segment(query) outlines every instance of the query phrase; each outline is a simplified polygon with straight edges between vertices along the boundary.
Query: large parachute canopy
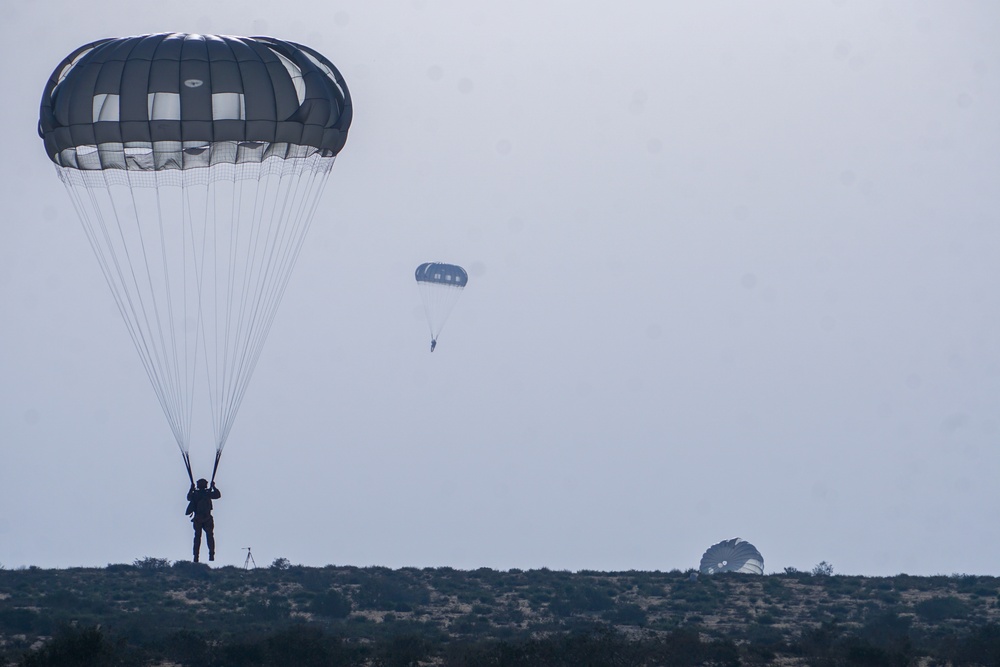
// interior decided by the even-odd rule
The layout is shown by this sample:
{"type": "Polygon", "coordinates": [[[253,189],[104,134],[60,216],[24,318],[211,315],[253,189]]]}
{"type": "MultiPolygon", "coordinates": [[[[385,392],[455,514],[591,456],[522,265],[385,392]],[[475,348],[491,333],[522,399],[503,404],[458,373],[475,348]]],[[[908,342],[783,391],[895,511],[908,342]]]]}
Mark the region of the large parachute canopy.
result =
{"type": "Polygon", "coordinates": [[[759,551],[750,543],[739,538],[733,538],[718,543],[708,548],[702,557],[700,564],[700,572],[707,574],[714,574],[722,572],[734,572],[763,575],[763,558],[759,551]]]}
{"type": "Polygon", "coordinates": [[[431,352],[433,352],[437,339],[468,280],[468,274],[461,266],[436,262],[422,263],[415,271],[415,277],[423,302],[432,340],[431,352]]]}
{"type": "Polygon", "coordinates": [[[40,107],[39,134],[76,208],[86,234],[169,423],[190,474],[189,450],[195,405],[210,413],[218,462],[337,154],[344,146],[352,117],[351,98],[342,76],[328,59],[306,46],[273,38],[166,33],[95,41],[74,51],[56,67],[45,88],[40,107]]]}

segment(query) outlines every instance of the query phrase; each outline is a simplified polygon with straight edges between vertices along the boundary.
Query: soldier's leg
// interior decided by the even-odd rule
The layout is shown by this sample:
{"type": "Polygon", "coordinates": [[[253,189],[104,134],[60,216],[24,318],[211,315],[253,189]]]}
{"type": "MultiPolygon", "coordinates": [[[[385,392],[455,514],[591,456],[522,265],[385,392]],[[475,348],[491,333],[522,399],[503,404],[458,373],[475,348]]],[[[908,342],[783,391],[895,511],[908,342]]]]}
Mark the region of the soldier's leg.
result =
{"type": "Polygon", "coordinates": [[[193,558],[194,562],[198,562],[201,542],[201,535],[202,527],[200,522],[196,518],[193,522],[194,531],[193,552],[193,558]]]}
{"type": "Polygon", "coordinates": [[[209,551],[209,560],[214,562],[215,552],[214,525],[214,518],[210,517],[205,523],[204,527],[206,535],[206,539],[209,551]]]}

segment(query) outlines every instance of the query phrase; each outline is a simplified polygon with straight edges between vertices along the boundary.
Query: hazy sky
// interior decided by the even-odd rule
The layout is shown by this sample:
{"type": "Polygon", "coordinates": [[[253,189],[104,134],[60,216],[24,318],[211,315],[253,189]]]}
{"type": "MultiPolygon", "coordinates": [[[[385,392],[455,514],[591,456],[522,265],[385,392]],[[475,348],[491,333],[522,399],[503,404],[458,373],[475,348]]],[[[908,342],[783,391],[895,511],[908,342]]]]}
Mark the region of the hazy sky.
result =
{"type": "MultiPolygon", "coordinates": [[[[166,31],[275,36],[313,46],[342,70],[354,100],[355,119],[224,453],[216,513],[219,564],[242,564],[247,545],[261,565],[281,556],[302,564],[581,569],[687,569],[716,541],[740,535],[761,549],[768,573],[829,561],[839,574],[1000,574],[1000,420],[1000,6],[991,0],[770,0],[438,2],[6,0],[0,4],[3,150],[0,250],[0,565],[58,567],[130,562],[140,557],[189,558],[191,529],[183,513],[188,482],[176,445],[67,195],[36,133],[38,102],[51,70],[74,48],[94,39],[166,31]],[[413,269],[432,260],[463,264],[471,279],[432,356],[413,269]]],[[[191,444],[196,476],[211,474],[211,432],[191,444]]]]}

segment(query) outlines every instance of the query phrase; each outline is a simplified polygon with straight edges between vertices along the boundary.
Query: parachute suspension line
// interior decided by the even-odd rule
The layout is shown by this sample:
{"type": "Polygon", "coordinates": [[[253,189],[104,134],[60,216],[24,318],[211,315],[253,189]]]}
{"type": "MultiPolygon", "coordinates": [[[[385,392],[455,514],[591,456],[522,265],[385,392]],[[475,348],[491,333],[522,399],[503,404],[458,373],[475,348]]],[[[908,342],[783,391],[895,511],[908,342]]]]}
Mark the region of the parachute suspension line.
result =
{"type": "MultiPolygon", "coordinates": [[[[204,351],[206,373],[210,375],[208,351],[206,346],[205,321],[203,302],[203,294],[206,251],[206,246],[210,227],[215,233],[214,217],[209,219],[209,210],[208,185],[205,186],[203,208],[196,217],[189,186],[194,186],[182,174],[182,208],[186,222],[184,231],[190,233],[192,262],[194,266],[195,289],[197,298],[197,304],[194,349],[194,358],[186,367],[190,372],[190,384],[188,385],[189,415],[193,414],[194,400],[194,388],[199,342],[204,351]],[[200,253],[197,248],[198,242],[195,233],[195,219],[202,222],[200,253]]],[[[187,236],[185,236],[185,270],[183,275],[187,277],[187,236]]],[[[185,313],[190,312],[187,302],[187,291],[185,288],[185,313]]],[[[211,381],[207,383],[209,395],[211,395],[211,381]]]]}
{"type": "MultiPolygon", "coordinates": [[[[193,373],[187,373],[188,368],[194,369],[194,365],[188,365],[188,356],[190,349],[187,339],[186,326],[182,333],[184,337],[183,364],[178,354],[177,345],[177,332],[172,293],[170,289],[171,284],[164,219],[164,207],[161,198],[159,172],[154,172],[156,179],[156,218],[159,230],[160,242],[160,250],[164,282],[168,286],[165,294],[168,327],[173,363],[173,385],[177,409],[181,423],[185,425],[185,443],[190,441],[191,417],[193,410],[193,373]],[[184,396],[189,397],[185,405],[184,396]]],[[[190,219],[182,209],[180,232],[182,252],[181,291],[183,313],[187,313],[187,286],[185,281],[187,260],[185,233],[190,219]]],[[[161,341],[163,338],[163,330],[159,320],[159,310],[157,309],[157,322],[160,327],[161,341]]],[[[182,201],[186,198],[186,189],[182,187],[181,191],[182,201]]],[[[135,207],[135,188],[129,188],[133,194],[133,204],[135,207]]],[[[151,279],[151,293],[155,294],[151,279]]],[[[149,271],[149,263],[147,259],[147,274],[149,271]]],[[[143,249],[145,253],[145,243],[143,249]]]]}
{"type": "MultiPolygon", "coordinates": [[[[205,368],[208,375],[208,384],[212,410],[213,434],[216,442],[218,442],[219,424],[222,418],[221,414],[216,414],[217,406],[221,406],[221,401],[217,399],[219,390],[217,380],[223,376],[220,366],[219,333],[221,310],[219,306],[220,270],[218,259],[219,253],[219,217],[217,211],[216,191],[214,187],[206,199],[206,216],[211,210],[212,258],[211,266],[212,272],[212,306],[211,310],[213,317],[211,328],[213,334],[211,339],[212,351],[211,357],[208,353],[209,339],[205,337],[206,361],[205,368]]],[[[229,230],[234,229],[233,218],[235,214],[231,205],[229,211],[229,230]]]]}
{"type": "Polygon", "coordinates": [[[243,181],[238,178],[237,167],[232,169],[232,179],[220,180],[212,185],[210,200],[213,225],[213,297],[215,317],[213,324],[214,374],[209,377],[209,384],[213,409],[213,430],[218,452],[222,425],[225,420],[225,404],[224,389],[227,382],[233,306],[237,254],[236,249],[240,240],[239,207],[242,200],[243,181]],[[220,309],[218,305],[220,301],[220,275],[219,208],[223,204],[228,212],[228,224],[225,228],[228,233],[228,248],[225,256],[228,260],[221,269],[226,273],[222,287],[225,293],[224,335],[220,351],[220,309]],[[228,201],[221,201],[220,191],[222,187],[231,188],[232,194],[228,201]]]}
{"type": "Polygon", "coordinates": [[[245,359],[253,340],[253,315],[261,292],[259,276],[266,273],[267,267],[263,266],[257,249],[267,247],[267,235],[262,231],[267,221],[273,225],[277,196],[270,193],[273,181],[264,171],[265,165],[257,166],[255,195],[248,238],[245,247],[245,252],[240,258],[243,263],[241,294],[237,319],[236,338],[245,342],[241,349],[235,349],[230,361],[228,381],[224,391],[225,419],[220,425],[218,446],[223,448],[238,408],[236,398],[240,389],[248,378],[245,374],[245,359]],[[268,200],[274,202],[268,211],[268,200]],[[261,246],[262,235],[266,239],[261,246]],[[257,295],[252,304],[250,298],[257,295]]]}
{"type": "Polygon", "coordinates": [[[289,282],[293,267],[303,244],[333,161],[318,162],[319,157],[308,160],[300,159],[290,161],[292,169],[286,164],[280,174],[278,198],[274,198],[271,216],[273,234],[269,232],[268,236],[274,239],[270,244],[271,252],[266,274],[258,275],[258,284],[264,279],[269,284],[257,291],[258,297],[254,310],[252,329],[252,339],[244,349],[240,372],[244,379],[234,390],[229,422],[226,426],[222,439],[223,445],[248,387],[247,380],[253,373],[274,320],[282,296],[289,282]],[[304,186],[299,174],[308,168],[310,182],[304,186]],[[294,175],[290,182],[295,189],[291,189],[280,181],[294,175]],[[299,194],[298,189],[304,187],[307,191],[304,197],[299,194]],[[272,270],[275,254],[278,258],[276,270],[272,270]],[[290,201],[299,202],[297,206],[290,206],[290,201]],[[281,215],[275,215],[273,211],[281,211],[281,215]]]}
{"type": "MultiPolygon", "coordinates": [[[[259,359],[296,260],[305,238],[311,218],[310,214],[316,208],[308,205],[308,198],[316,194],[310,191],[304,198],[297,190],[303,186],[304,180],[299,173],[294,173],[293,183],[295,190],[285,187],[285,201],[279,202],[282,213],[274,228],[275,238],[267,264],[269,284],[259,292],[260,298],[256,310],[261,314],[256,318],[261,324],[255,328],[254,340],[248,347],[248,374],[252,375],[259,359]],[[293,209],[291,202],[299,202],[293,209]],[[271,266],[277,267],[273,272],[271,266]]],[[[241,402],[247,385],[243,385],[237,399],[237,407],[241,402]]],[[[298,172],[306,165],[299,159],[294,166],[299,167],[298,172]]],[[[288,172],[282,172],[282,178],[288,177],[288,172]]]]}
{"type": "MultiPolygon", "coordinates": [[[[239,388],[249,379],[245,377],[241,361],[245,357],[247,348],[250,344],[252,324],[247,318],[248,304],[250,297],[255,265],[259,266],[259,262],[254,262],[261,237],[261,229],[266,211],[265,203],[270,182],[262,171],[263,165],[254,165],[258,172],[256,176],[252,211],[250,211],[248,236],[244,246],[235,245],[231,256],[235,270],[237,258],[242,261],[239,308],[235,322],[236,328],[236,340],[246,341],[241,349],[233,349],[232,355],[226,354],[226,371],[220,406],[220,420],[217,435],[217,451],[222,451],[238,409],[235,399],[239,388]]],[[[239,190],[234,190],[232,205],[234,209],[241,205],[243,184],[242,180],[239,190]]],[[[231,284],[236,286],[236,277],[234,272],[231,284]]],[[[231,305],[236,301],[230,298],[231,305]]]]}
{"type": "Polygon", "coordinates": [[[284,226],[290,231],[286,234],[287,242],[283,243],[282,256],[279,261],[279,268],[275,274],[275,281],[266,296],[271,300],[265,309],[266,315],[263,326],[259,330],[258,339],[252,347],[253,353],[250,369],[251,375],[257,363],[276,314],[280,302],[290,280],[293,268],[305,240],[325,184],[327,171],[318,170],[303,160],[296,164],[299,168],[293,181],[296,191],[288,191],[286,198],[298,202],[297,210],[285,207],[281,210],[291,210],[290,223],[284,226]],[[306,167],[310,167],[309,181],[301,177],[301,173],[306,167]],[[306,188],[306,195],[301,195],[297,190],[301,187],[306,188]]]}
{"type": "Polygon", "coordinates": [[[199,338],[203,338],[203,314],[201,294],[203,280],[204,244],[206,220],[205,215],[195,217],[187,183],[183,183],[181,193],[181,208],[185,223],[181,229],[184,260],[184,268],[182,273],[184,300],[183,311],[186,317],[191,311],[189,300],[188,279],[189,272],[188,267],[189,260],[193,264],[194,283],[193,287],[195,291],[193,297],[196,301],[195,320],[193,332],[185,318],[183,323],[185,340],[185,362],[184,367],[187,373],[187,388],[186,395],[188,399],[187,411],[189,424],[194,411],[196,372],[198,365],[199,338]],[[202,247],[200,255],[197,250],[198,243],[195,232],[195,220],[200,220],[202,224],[201,236],[202,240],[202,247]],[[195,336],[193,341],[187,340],[190,335],[195,336]]]}
{"type": "Polygon", "coordinates": [[[129,290],[120,258],[114,251],[115,244],[104,210],[109,209],[114,218],[129,272],[133,279],[131,285],[138,286],[118,212],[112,192],[113,185],[104,171],[99,172],[104,186],[103,190],[87,186],[87,179],[98,181],[95,172],[75,173],[68,168],[57,168],[81,221],[86,236],[97,259],[122,318],[137,350],[155,393],[166,415],[177,444],[183,455],[187,439],[185,433],[173,410],[168,396],[165,392],[163,362],[150,344],[151,331],[148,331],[148,318],[138,295],[129,290]],[[91,209],[87,210],[79,191],[80,187],[88,192],[91,209]],[[97,196],[98,191],[108,195],[103,203],[97,196]],[[147,330],[141,326],[143,319],[147,324],[147,330]]]}
{"type": "Polygon", "coordinates": [[[463,287],[438,283],[424,282],[418,282],[418,287],[420,291],[431,334],[432,340],[436,340],[440,335],[462,291],[463,287]]]}
{"type": "MultiPolygon", "coordinates": [[[[182,451],[186,451],[190,435],[190,425],[183,414],[176,368],[172,369],[166,354],[167,349],[156,291],[153,285],[152,273],[141,222],[146,216],[141,214],[130,172],[125,169],[124,174],[129,183],[129,198],[121,203],[131,203],[132,209],[131,214],[138,246],[130,251],[123,222],[123,212],[119,210],[115,198],[110,197],[118,224],[118,230],[122,245],[122,251],[128,267],[139,310],[133,309],[133,316],[144,335],[145,346],[149,349],[150,365],[154,370],[150,377],[155,386],[166,416],[182,451]],[[143,293],[137,270],[144,270],[148,289],[145,300],[141,297],[143,293]],[[133,255],[142,255],[142,265],[137,267],[138,261],[133,255]],[[152,309],[153,318],[149,317],[152,309]],[[155,345],[158,338],[159,346],[155,345]]],[[[123,290],[129,293],[128,287],[123,284],[123,290]]],[[[107,181],[107,172],[102,171],[107,181]]],[[[112,186],[109,181],[108,186],[109,192],[112,186]]]]}
{"type": "Polygon", "coordinates": [[[274,321],[333,166],[333,157],[312,156],[307,158],[271,159],[265,163],[233,165],[220,173],[208,174],[203,171],[147,173],[116,169],[85,172],[58,167],[92,249],[188,468],[199,357],[204,357],[217,450],[221,454],[274,321]]]}
{"type": "MultiPolygon", "coordinates": [[[[146,240],[144,236],[141,221],[144,216],[140,215],[139,206],[136,200],[136,189],[133,184],[131,171],[126,169],[125,174],[129,182],[130,200],[132,204],[136,231],[144,266],[146,279],[149,290],[148,295],[156,326],[155,330],[151,327],[149,315],[143,300],[139,299],[145,321],[151,335],[159,338],[160,347],[152,346],[153,351],[156,352],[165,384],[165,394],[169,400],[170,410],[168,419],[176,419],[183,434],[183,442],[188,443],[190,435],[190,427],[189,420],[185,423],[180,395],[179,379],[176,364],[171,374],[170,364],[164,356],[167,348],[157,295],[153,280],[146,240]]],[[[115,210],[119,221],[119,230],[122,236],[125,253],[137,292],[141,289],[135,274],[135,265],[124,239],[124,231],[120,223],[121,217],[115,210]]],[[[160,222],[159,189],[156,186],[157,218],[160,222]]],[[[172,307],[168,289],[166,299],[169,313],[172,307]]],[[[165,279],[168,277],[164,266],[165,279]]],[[[172,323],[172,319],[168,319],[168,324],[172,323]]]]}
{"type": "Polygon", "coordinates": [[[434,295],[430,292],[431,288],[422,283],[418,283],[418,288],[422,294],[422,302],[432,341],[436,341],[437,335],[435,331],[433,314],[434,310],[431,306],[430,302],[433,296],[434,295]]]}
{"type": "MultiPolygon", "coordinates": [[[[258,285],[255,293],[259,296],[251,311],[253,338],[251,344],[247,346],[242,364],[249,367],[251,375],[262,347],[280,300],[281,283],[290,276],[292,264],[288,260],[294,240],[298,233],[296,227],[300,221],[302,202],[297,190],[303,182],[298,173],[293,173],[294,177],[291,182],[295,188],[282,187],[284,178],[289,175],[286,169],[280,175],[272,211],[270,216],[271,226],[268,232],[269,241],[265,248],[269,250],[263,271],[258,276],[258,285]],[[298,211],[293,210],[291,202],[298,202],[298,211]],[[279,197],[284,190],[284,198],[279,197]]],[[[301,166],[298,161],[293,161],[293,166],[301,166]]]]}
{"type": "MultiPolygon", "coordinates": [[[[66,177],[65,184],[82,223],[86,236],[97,259],[125,325],[137,349],[140,353],[140,357],[149,377],[153,376],[154,371],[151,367],[150,353],[142,331],[137,329],[137,324],[129,316],[129,311],[136,313],[130,295],[124,288],[124,277],[116,256],[111,252],[111,261],[105,256],[104,247],[111,249],[111,240],[107,224],[101,211],[101,207],[93,189],[85,188],[89,196],[91,207],[96,219],[92,219],[77,190],[66,177]],[[106,246],[101,246],[98,235],[99,228],[106,246]],[[115,272],[110,269],[113,261],[115,272]],[[128,299],[128,309],[124,302],[128,299]],[[116,286],[122,284],[121,290],[116,286]],[[115,280],[116,274],[118,279],[117,284],[115,280]]],[[[154,382],[152,383],[162,407],[164,403],[160,387],[154,382]]]]}
{"type": "Polygon", "coordinates": [[[290,279],[292,268],[304,242],[309,223],[317,207],[322,188],[305,186],[309,192],[304,199],[296,190],[303,187],[303,179],[297,177],[299,173],[309,168],[312,186],[325,184],[332,161],[318,166],[307,160],[296,159],[284,164],[272,191],[270,181],[257,191],[265,195],[256,202],[253,229],[256,233],[253,246],[248,249],[248,261],[251,256],[258,260],[255,264],[260,265],[266,256],[267,261],[256,275],[248,275],[247,281],[253,280],[256,288],[246,293],[256,294],[257,298],[245,308],[241,308],[240,329],[246,332],[247,342],[238,358],[231,360],[236,365],[227,388],[226,420],[219,438],[220,448],[224,446],[256,365],[261,355],[263,346],[274,320],[281,297],[290,279]],[[261,238],[267,239],[258,253],[261,238]],[[270,220],[270,225],[265,227],[264,220],[270,220]],[[299,202],[296,207],[290,202],[299,202]]]}
{"type": "MultiPolygon", "coordinates": [[[[242,381],[238,368],[233,367],[241,351],[235,341],[247,340],[243,324],[249,285],[248,275],[252,272],[252,260],[262,210],[260,204],[262,194],[260,184],[261,174],[257,174],[253,200],[253,213],[248,222],[247,239],[242,239],[240,234],[244,225],[237,223],[247,217],[242,214],[246,199],[242,194],[247,181],[246,172],[253,166],[236,166],[233,171],[232,194],[227,207],[230,212],[230,232],[229,241],[225,333],[222,355],[220,359],[221,368],[217,378],[218,383],[216,405],[218,409],[218,421],[214,424],[217,452],[221,452],[228,435],[228,426],[235,417],[232,408],[232,387],[242,381]],[[238,304],[234,294],[239,297],[239,305],[234,320],[234,307],[238,304]],[[244,257],[240,244],[246,244],[247,250],[244,257]],[[240,267],[242,271],[241,282],[236,282],[240,267]],[[242,268],[237,264],[240,259],[243,263],[242,268]]],[[[261,166],[253,165],[259,170],[261,166]]]]}

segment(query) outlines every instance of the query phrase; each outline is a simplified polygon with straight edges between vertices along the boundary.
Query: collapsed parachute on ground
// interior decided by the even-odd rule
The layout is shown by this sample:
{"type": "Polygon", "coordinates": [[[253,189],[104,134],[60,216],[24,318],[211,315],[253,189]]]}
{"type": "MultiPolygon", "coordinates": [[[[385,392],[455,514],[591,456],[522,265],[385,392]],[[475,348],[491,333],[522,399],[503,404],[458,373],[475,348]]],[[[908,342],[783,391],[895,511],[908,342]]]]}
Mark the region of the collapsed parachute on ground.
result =
{"type": "Polygon", "coordinates": [[[415,276],[424,306],[431,335],[431,353],[435,349],[438,337],[468,280],[468,273],[461,266],[431,262],[422,264],[416,269],[415,276]]]}
{"type": "Polygon", "coordinates": [[[739,538],[735,538],[717,543],[704,552],[700,564],[700,572],[707,574],[714,574],[722,572],[735,572],[762,575],[763,571],[763,558],[759,551],[750,543],[739,538]]]}
{"type": "Polygon", "coordinates": [[[72,52],[54,71],[43,93],[38,131],[77,210],[87,236],[179,446],[189,475],[192,420],[195,405],[210,410],[216,450],[213,480],[220,457],[336,157],[345,144],[352,117],[351,99],[343,78],[330,61],[309,47],[267,37],[240,37],[166,33],[95,41],[72,52]],[[196,402],[195,384],[205,387],[196,402]]]}

